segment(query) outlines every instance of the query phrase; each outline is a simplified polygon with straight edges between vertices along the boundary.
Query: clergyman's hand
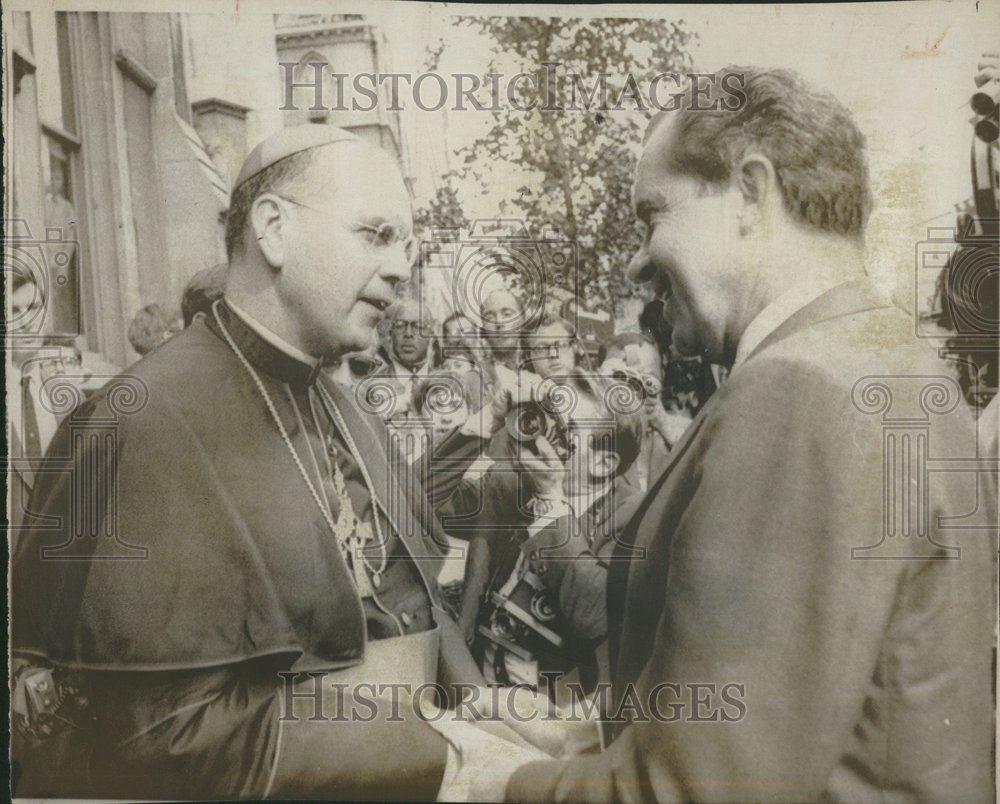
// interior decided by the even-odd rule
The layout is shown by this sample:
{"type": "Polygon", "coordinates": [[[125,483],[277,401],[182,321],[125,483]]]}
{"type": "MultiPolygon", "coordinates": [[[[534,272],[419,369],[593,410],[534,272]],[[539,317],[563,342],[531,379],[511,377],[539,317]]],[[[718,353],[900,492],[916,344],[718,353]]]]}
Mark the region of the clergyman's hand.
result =
{"type": "Polygon", "coordinates": [[[461,712],[473,712],[480,720],[505,724],[522,739],[551,757],[565,757],[584,750],[592,750],[600,745],[599,726],[600,714],[599,707],[590,703],[586,706],[557,707],[544,691],[537,691],[524,686],[501,688],[499,694],[489,687],[466,697],[470,702],[461,712]]]}
{"type": "Polygon", "coordinates": [[[427,722],[449,742],[449,758],[438,796],[438,801],[504,801],[507,782],[516,769],[531,761],[550,758],[546,754],[501,738],[465,720],[458,719],[454,713],[421,701],[421,712],[427,722]]]}

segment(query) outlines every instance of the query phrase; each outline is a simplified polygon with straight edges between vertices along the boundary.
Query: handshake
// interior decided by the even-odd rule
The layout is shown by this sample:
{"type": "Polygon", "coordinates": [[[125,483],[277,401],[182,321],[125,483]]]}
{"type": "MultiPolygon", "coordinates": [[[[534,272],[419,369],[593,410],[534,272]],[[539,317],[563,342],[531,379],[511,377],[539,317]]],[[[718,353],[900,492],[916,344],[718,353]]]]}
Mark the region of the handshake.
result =
{"type": "Polygon", "coordinates": [[[598,743],[597,713],[585,718],[556,708],[545,693],[536,692],[524,687],[464,687],[467,694],[454,710],[444,710],[426,702],[421,703],[421,714],[428,724],[444,737],[449,746],[448,760],[438,797],[440,801],[504,801],[508,780],[518,768],[529,762],[567,756],[598,743]]]}

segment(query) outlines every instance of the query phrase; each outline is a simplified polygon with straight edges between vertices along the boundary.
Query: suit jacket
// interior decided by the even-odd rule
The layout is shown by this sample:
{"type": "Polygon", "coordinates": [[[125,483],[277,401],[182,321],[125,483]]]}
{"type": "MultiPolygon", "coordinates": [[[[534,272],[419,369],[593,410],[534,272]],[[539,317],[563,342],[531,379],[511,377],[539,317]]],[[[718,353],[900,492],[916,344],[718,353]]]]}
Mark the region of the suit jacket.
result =
{"type": "Polygon", "coordinates": [[[626,532],[641,553],[609,577],[609,614],[615,694],[611,746],[599,756],[529,764],[512,776],[507,793],[511,800],[922,800],[979,801],[991,796],[992,659],[996,534],[996,490],[978,486],[976,471],[905,474],[923,458],[933,459],[939,471],[976,457],[973,431],[958,388],[944,366],[914,339],[912,321],[859,281],[837,287],[807,305],[772,333],[730,376],[695,420],[626,532]]]}
{"type": "Polygon", "coordinates": [[[554,595],[560,612],[576,638],[588,642],[602,640],[607,636],[606,593],[608,568],[625,527],[641,500],[641,496],[630,486],[618,479],[609,492],[603,495],[578,517],[562,516],[527,539],[521,548],[531,568],[554,595]]]}

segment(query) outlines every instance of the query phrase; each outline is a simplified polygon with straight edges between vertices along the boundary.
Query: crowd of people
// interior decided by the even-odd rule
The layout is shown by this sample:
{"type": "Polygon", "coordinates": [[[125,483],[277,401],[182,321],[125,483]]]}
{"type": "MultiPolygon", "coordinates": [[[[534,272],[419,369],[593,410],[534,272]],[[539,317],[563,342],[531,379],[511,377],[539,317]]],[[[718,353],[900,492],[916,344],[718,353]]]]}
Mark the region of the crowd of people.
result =
{"type": "Polygon", "coordinates": [[[451,588],[458,624],[490,681],[539,685],[539,673],[557,667],[570,672],[583,662],[591,688],[597,679],[595,649],[603,644],[606,631],[602,604],[606,558],[613,546],[613,523],[627,521],[625,504],[640,497],[692,420],[688,414],[667,411],[663,402],[663,361],[659,343],[638,332],[617,335],[592,355],[583,348],[572,322],[559,315],[559,309],[543,309],[530,321],[517,294],[501,285],[488,292],[469,316],[457,311],[441,322],[434,321],[416,299],[406,298],[387,312],[388,343],[379,353],[381,367],[351,381],[361,405],[381,394],[379,410],[387,423],[387,438],[397,443],[402,459],[416,467],[432,508],[457,553],[465,558],[460,580],[451,588]],[[567,572],[547,572],[525,557],[555,545],[564,559],[578,558],[567,572]],[[509,600],[525,589],[532,584],[526,610],[532,613],[530,625],[511,617],[509,600]],[[572,519],[573,538],[561,543],[559,520],[557,513],[572,519]]]}
{"type": "Polygon", "coordinates": [[[142,403],[124,407],[106,385],[65,418],[38,465],[10,570],[15,789],[19,796],[150,799],[663,800],[983,800],[991,789],[997,474],[979,466],[970,411],[945,404],[949,386],[936,357],[913,337],[912,321],[867,276],[864,237],[872,202],[863,137],[844,105],[791,71],[730,68],[744,79],[740,109],[659,114],[649,124],[635,176],[633,203],[645,236],[626,273],[657,292],[634,331],[584,350],[571,314],[523,299],[502,282],[439,322],[406,290],[413,264],[411,198],[395,160],[347,131],[324,125],[289,127],[253,148],[234,183],[226,225],[227,266],[192,283],[182,332],[160,341],[126,372],[143,390],[142,403]],[[938,472],[929,490],[887,468],[887,428],[889,404],[915,411],[914,388],[931,425],[938,472]],[[490,713],[467,705],[499,689],[513,691],[490,713]],[[681,399],[670,384],[686,374],[695,390],[681,399]],[[101,438],[77,437],[112,423],[101,438]],[[705,361],[680,365],[674,353],[705,361]]]}

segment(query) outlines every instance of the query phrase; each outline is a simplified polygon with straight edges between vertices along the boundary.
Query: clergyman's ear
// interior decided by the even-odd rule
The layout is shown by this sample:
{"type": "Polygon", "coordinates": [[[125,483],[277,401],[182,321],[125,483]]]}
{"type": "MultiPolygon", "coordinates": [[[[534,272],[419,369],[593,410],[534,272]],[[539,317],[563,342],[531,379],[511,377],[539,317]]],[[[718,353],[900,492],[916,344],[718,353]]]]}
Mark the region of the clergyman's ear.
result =
{"type": "Polygon", "coordinates": [[[273,269],[279,270],[284,266],[286,255],[287,218],[282,202],[277,196],[266,193],[253,200],[250,215],[250,225],[251,233],[264,258],[273,269]]]}
{"type": "Polygon", "coordinates": [[[776,199],[778,191],[777,175],[771,160],[760,153],[749,153],[742,159],[736,174],[736,180],[743,202],[740,214],[740,226],[742,234],[746,234],[754,228],[764,216],[767,206],[776,199]]]}

